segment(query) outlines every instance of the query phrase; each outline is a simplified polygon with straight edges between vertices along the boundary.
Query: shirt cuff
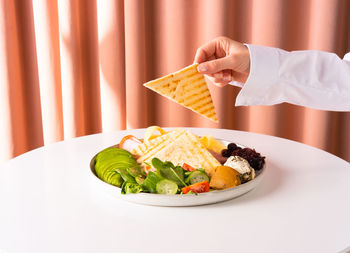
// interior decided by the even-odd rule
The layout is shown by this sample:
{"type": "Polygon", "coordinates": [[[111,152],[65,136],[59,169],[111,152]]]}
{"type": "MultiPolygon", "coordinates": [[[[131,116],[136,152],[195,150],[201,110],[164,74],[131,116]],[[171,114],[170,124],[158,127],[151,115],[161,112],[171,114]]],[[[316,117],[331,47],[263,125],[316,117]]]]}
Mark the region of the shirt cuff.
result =
{"type": "Polygon", "coordinates": [[[269,101],[263,101],[268,91],[277,80],[278,79],[279,65],[279,55],[278,49],[269,47],[260,46],[256,45],[246,44],[249,50],[250,56],[250,72],[248,78],[246,82],[243,86],[236,99],[236,106],[258,105],[265,104],[269,104],[269,101]]]}
{"type": "Polygon", "coordinates": [[[228,84],[242,88],[244,85],[244,84],[239,82],[233,81],[228,84]]]}

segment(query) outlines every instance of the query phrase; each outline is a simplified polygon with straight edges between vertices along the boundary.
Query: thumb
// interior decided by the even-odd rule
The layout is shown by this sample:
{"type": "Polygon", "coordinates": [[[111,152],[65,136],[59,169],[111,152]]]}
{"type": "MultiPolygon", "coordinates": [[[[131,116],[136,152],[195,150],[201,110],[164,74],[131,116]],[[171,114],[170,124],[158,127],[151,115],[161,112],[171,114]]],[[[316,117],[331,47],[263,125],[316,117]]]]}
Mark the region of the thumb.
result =
{"type": "Polygon", "coordinates": [[[233,60],[232,57],[228,56],[221,58],[205,62],[202,63],[198,65],[197,69],[200,73],[207,74],[211,74],[216,73],[223,70],[227,69],[231,69],[233,64],[233,60]]]}

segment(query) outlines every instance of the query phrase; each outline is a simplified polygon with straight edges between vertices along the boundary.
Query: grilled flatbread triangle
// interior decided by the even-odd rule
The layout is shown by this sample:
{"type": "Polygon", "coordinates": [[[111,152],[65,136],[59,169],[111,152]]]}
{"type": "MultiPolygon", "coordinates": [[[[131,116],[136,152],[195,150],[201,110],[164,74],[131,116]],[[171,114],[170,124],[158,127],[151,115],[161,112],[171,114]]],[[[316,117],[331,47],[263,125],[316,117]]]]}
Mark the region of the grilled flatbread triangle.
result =
{"type": "Polygon", "coordinates": [[[175,131],[169,133],[171,133],[166,139],[169,141],[165,142],[164,139],[164,135],[157,138],[153,140],[154,144],[150,146],[148,150],[137,160],[140,164],[145,162],[150,164],[153,158],[156,157],[163,161],[171,161],[174,165],[178,165],[182,166],[184,162],[190,165],[195,168],[203,168],[210,176],[214,168],[221,165],[214,157],[204,146],[199,140],[198,137],[188,131],[180,130],[175,131]]]}
{"type": "Polygon", "coordinates": [[[206,82],[203,74],[200,74],[197,70],[198,64],[193,64],[183,69],[155,80],[145,83],[144,86],[166,97],[203,116],[217,123],[218,121],[211,95],[206,82]]]}
{"type": "Polygon", "coordinates": [[[140,158],[137,159],[138,164],[143,162],[147,159],[151,157],[153,158],[155,153],[162,149],[174,141],[181,135],[185,133],[185,129],[178,128],[149,141],[149,143],[143,143],[139,145],[134,149],[132,153],[140,158]]]}

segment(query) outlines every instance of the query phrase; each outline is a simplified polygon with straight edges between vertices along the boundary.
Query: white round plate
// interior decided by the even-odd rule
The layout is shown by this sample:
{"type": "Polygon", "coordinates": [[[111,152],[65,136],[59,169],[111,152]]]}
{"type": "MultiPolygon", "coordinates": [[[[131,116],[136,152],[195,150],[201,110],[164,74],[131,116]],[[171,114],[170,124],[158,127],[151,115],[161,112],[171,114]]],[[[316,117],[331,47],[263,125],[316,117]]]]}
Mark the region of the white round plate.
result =
{"type": "MultiPolygon", "coordinates": [[[[95,180],[94,180],[99,186],[102,189],[107,193],[117,198],[127,201],[135,203],[147,205],[162,206],[194,206],[210,204],[216,203],[232,199],[242,195],[250,191],[260,184],[262,180],[266,170],[266,162],[262,170],[259,171],[254,179],[248,182],[235,187],[223,190],[219,190],[211,191],[206,193],[194,194],[181,194],[173,195],[155,194],[149,193],[127,194],[121,194],[121,188],[111,185],[103,181],[96,176],[94,165],[95,165],[95,159],[96,155],[92,159],[90,163],[90,169],[95,180]]],[[[226,146],[229,142],[224,140],[219,140],[226,146]]],[[[246,146],[236,144],[241,147],[245,147],[246,146]]]]}

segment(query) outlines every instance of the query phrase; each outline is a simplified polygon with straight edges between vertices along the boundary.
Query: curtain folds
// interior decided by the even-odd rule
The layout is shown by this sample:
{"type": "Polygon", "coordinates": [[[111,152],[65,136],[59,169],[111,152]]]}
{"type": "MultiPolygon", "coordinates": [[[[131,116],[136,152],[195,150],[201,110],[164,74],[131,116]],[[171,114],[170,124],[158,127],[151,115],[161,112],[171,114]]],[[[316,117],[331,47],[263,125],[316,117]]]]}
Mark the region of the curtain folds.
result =
{"type": "Polygon", "coordinates": [[[239,41],[294,50],[314,49],[335,52],[341,57],[350,50],[350,3],[345,0],[319,1],[315,0],[136,0],[77,1],[71,0],[0,0],[0,163],[40,146],[78,136],[129,128],[141,128],[149,125],[211,127],[249,131],[278,136],[302,142],[325,150],[350,161],[350,113],[320,111],[288,104],[272,106],[234,107],[235,98],[240,89],[232,86],[221,88],[210,86],[220,123],[215,124],[172,102],[144,88],[143,83],[191,64],[198,46],[217,36],[224,35],[239,41]]]}

